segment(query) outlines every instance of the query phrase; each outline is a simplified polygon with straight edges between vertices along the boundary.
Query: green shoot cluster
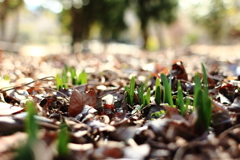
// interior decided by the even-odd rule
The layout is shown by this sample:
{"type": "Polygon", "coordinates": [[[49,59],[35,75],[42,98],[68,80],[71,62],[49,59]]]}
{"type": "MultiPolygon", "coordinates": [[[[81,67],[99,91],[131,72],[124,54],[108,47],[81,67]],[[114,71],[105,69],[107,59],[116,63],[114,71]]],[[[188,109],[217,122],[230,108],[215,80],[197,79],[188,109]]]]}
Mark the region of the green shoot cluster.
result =
{"type": "Polygon", "coordinates": [[[88,81],[86,72],[84,70],[79,74],[77,75],[76,69],[73,67],[69,67],[65,66],[61,73],[62,74],[57,74],[55,78],[56,80],[56,85],[58,90],[63,89],[63,88],[67,89],[69,84],[76,85],[86,84],[88,81]]]}
{"type": "MultiPolygon", "coordinates": [[[[171,83],[164,74],[161,74],[161,82],[159,78],[156,78],[155,91],[154,99],[157,106],[163,103],[175,108],[178,107],[179,111],[182,116],[186,116],[186,114],[190,114],[194,111],[196,111],[198,115],[196,126],[196,130],[200,133],[202,133],[208,129],[210,125],[211,119],[212,106],[211,99],[208,93],[208,79],[207,75],[206,70],[202,63],[203,83],[202,85],[201,80],[198,74],[195,74],[194,79],[194,95],[193,108],[189,109],[190,101],[189,96],[184,97],[181,83],[178,79],[176,101],[173,101],[173,99],[171,83]],[[159,83],[162,82],[162,86],[161,83],[159,83]]],[[[150,100],[151,95],[150,94],[151,91],[150,88],[145,87],[143,83],[140,84],[140,86],[135,88],[135,79],[133,76],[130,81],[130,86],[125,86],[125,90],[127,94],[126,98],[126,102],[131,106],[136,105],[135,109],[139,110],[151,103],[150,100]],[[140,104],[133,101],[138,98],[140,104]],[[134,92],[136,88],[136,93],[134,92]]],[[[156,112],[154,116],[158,117],[162,116],[163,112],[156,112]]],[[[132,112],[135,113],[136,111],[132,112]]]]}

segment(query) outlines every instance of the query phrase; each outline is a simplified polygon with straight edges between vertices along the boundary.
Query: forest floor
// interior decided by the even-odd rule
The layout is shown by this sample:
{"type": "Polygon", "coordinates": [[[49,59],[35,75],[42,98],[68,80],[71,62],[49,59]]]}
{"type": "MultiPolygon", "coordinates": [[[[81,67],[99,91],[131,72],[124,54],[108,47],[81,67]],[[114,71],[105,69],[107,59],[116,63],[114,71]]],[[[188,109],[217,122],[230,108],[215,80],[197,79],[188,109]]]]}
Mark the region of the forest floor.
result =
{"type": "MultiPolygon", "coordinates": [[[[239,117],[240,105],[240,78],[240,54],[238,53],[240,46],[204,46],[198,45],[183,48],[169,49],[156,52],[137,51],[127,54],[93,54],[89,53],[36,56],[21,55],[4,52],[0,54],[0,152],[1,160],[25,159],[46,160],[58,159],[85,160],[117,159],[122,160],[133,159],[137,160],[180,159],[188,160],[193,159],[240,159],[240,121],[239,117]],[[197,72],[204,80],[204,75],[201,63],[205,65],[208,77],[208,95],[203,96],[211,99],[210,125],[205,128],[208,115],[201,115],[195,104],[196,99],[194,78],[197,72]],[[71,78],[71,67],[75,68],[77,75],[84,70],[87,74],[87,84],[74,84],[71,78]],[[163,83],[163,73],[171,83],[171,98],[173,102],[172,106],[165,101],[166,87],[163,83]],[[181,83],[184,100],[189,99],[189,103],[183,105],[187,108],[183,115],[179,102],[177,82],[181,83]],[[56,74],[68,76],[68,81],[64,89],[59,88],[56,78],[56,74]],[[149,87],[150,93],[149,103],[143,103],[138,89],[142,86],[140,82],[144,83],[143,90],[145,100],[149,87]],[[130,78],[135,77],[133,101],[131,105],[128,98],[131,92],[126,88],[131,87],[130,78]],[[156,78],[161,79],[160,102],[156,102],[156,78]],[[31,112],[31,103],[26,101],[33,102],[34,113],[31,112]],[[30,119],[32,114],[34,118],[30,119]]],[[[204,91],[206,85],[202,85],[204,91]]]]}

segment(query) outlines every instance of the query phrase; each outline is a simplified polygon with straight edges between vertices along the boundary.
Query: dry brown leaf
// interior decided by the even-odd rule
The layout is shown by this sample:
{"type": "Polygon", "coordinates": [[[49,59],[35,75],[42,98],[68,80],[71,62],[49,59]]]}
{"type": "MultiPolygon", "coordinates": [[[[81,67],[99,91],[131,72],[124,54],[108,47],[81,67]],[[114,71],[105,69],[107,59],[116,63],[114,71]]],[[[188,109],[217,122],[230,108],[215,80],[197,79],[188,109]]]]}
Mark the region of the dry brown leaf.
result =
{"type": "Polygon", "coordinates": [[[90,91],[86,93],[81,91],[75,90],[74,89],[70,98],[70,105],[68,109],[68,114],[70,117],[74,117],[80,113],[82,112],[84,106],[87,105],[92,106],[90,107],[96,108],[96,98],[94,90],[90,90],[90,91]]]}
{"type": "Polygon", "coordinates": [[[12,114],[21,112],[23,109],[22,107],[13,106],[9,104],[1,102],[0,103],[0,116],[12,115],[12,114]]]}

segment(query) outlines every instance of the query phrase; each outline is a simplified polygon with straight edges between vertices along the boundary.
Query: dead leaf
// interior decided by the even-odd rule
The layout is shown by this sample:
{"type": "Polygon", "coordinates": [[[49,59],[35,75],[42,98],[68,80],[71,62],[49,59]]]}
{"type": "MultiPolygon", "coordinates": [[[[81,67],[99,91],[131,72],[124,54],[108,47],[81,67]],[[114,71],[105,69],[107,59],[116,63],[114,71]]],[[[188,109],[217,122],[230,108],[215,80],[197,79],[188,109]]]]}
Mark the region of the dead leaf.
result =
{"type": "Polygon", "coordinates": [[[108,124],[106,124],[98,120],[94,120],[90,121],[87,123],[91,128],[96,129],[100,131],[106,131],[111,132],[115,131],[115,127],[112,126],[108,124]]]}
{"type": "Polygon", "coordinates": [[[82,91],[75,90],[74,89],[70,98],[70,105],[68,109],[68,114],[70,117],[74,117],[80,113],[82,112],[84,106],[87,105],[92,106],[90,107],[96,108],[96,98],[94,90],[91,90],[86,93],[82,91]]]}
{"type": "Polygon", "coordinates": [[[172,71],[172,76],[176,77],[178,79],[186,80],[186,81],[188,80],[188,76],[183,65],[183,62],[181,61],[175,61],[173,65],[172,64],[172,69],[171,73],[172,71]]]}
{"type": "Polygon", "coordinates": [[[0,116],[12,115],[12,114],[20,112],[25,108],[14,106],[11,105],[6,103],[0,102],[0,116]]]}
{"type": "Polygon", "coordinates": [[[240,97],[237,97],[237,99],[236,97],[230,107],[228,107],[228,110],[234,112],[240,112],[240,97]]]}

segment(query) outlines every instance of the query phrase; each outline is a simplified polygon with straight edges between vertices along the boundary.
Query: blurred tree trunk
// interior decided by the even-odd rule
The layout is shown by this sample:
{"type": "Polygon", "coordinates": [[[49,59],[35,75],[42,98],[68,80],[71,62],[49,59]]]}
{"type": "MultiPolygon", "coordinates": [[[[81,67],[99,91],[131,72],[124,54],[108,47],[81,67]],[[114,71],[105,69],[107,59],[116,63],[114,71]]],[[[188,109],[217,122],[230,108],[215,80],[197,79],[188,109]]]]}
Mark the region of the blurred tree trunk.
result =
{"type": "Polygon", "coordinates": [[[8,5],[6,0],[2,2],[0,6],[0,29],[1,35],[0,40],[4,41],[5,39],[5,32],[6,32],[5,28],[6,24],[7,10],[7,5],[8,5]]]}
{"type": "Polygon", "coordinates": [[[14,35],[12,39],[13,40],[15,41],[17,37],[18,33],[19,10],[22,5],[23,7],[24,1],[22,0],[13,1],[9,0],[4,0],[4,1],[0,3],[0,29],[1,35],[0,40],[4,41],[5,39],[6,41],[6,21],[8,17],[7,17],[10,12],[15,13],[16,19],[15,23],[16,23],[14,27],[15,27],[14,31],[14,35]]]}
{"type": "Polygon", "coordinates": [[[91,25],[91,19],[88,14],[89,10],[87,7],[83,7],[79,9],[72,7],[71,9],[72,21],[71,25],[72,31],[72,53],[74,53],[74,44],[79,43],[77,42],[82,43],[82,41],[88,39],[90,29],[91,25]]]}
{"type": "Polygon", "coordinates": [[[178,6],[178,4],[177,0],[135,0],[133,4],[137,17],[138,17],[141,24],[141,29],[144,41],[143,49],[146,49],[147,45],[147,40],[149,35],[147,30],[148,26],[148,23],[151,21],[160,22],[165,24],[169,24],[173,22],[176,18],[176,10],[178,6]]]}
{"type": "MultiPolygon", "coordinates": [[[[84,41],[89,39],[90,30],[92,25],[95,24],[99,25],[101,29],[101,34],[100,38],[102,38],[103,43],[110,40],[114,40],[119,38],[119,34],[125,29],[126,29],[126,25],[124,21],[124,12],[127,6],[126,0],[117,1],[101,0],[89,0],[89,2],[85,4],[82,5],[81,8],[75,8],[73,5],[70,10],[71,20],[69,29],[72,35],[72,53],[74,53],[74,44],[78,43],[83,44],[82,41],[86,47],[81,49],[87,49],[87,41],[84,41]]],[[[67,13],[66,11],[65,14],[67,13]]]]}
{"type": "Polygon", "coordinates": [[[0,26],[1,30],[0,28],[1,32],[1,35],[0,40],[3,41],[5,40],[5,24],[6,20],[5,16],[1,16],[0,18],[1,24],[0,26]]]}
{"type": "Polygon", "coordinates": [[[149,35],[146,27],[143,31],[142,29],[143,41],[144,39],[143,45],[143,49],[146,49],[147,47],[147,42],[149,35]]]}

